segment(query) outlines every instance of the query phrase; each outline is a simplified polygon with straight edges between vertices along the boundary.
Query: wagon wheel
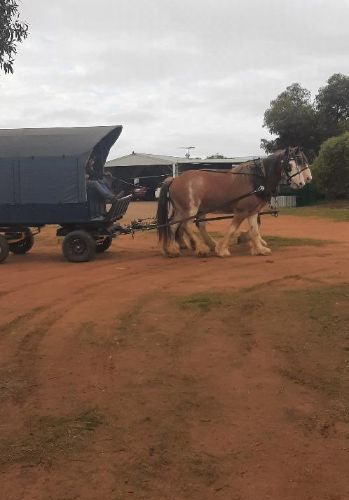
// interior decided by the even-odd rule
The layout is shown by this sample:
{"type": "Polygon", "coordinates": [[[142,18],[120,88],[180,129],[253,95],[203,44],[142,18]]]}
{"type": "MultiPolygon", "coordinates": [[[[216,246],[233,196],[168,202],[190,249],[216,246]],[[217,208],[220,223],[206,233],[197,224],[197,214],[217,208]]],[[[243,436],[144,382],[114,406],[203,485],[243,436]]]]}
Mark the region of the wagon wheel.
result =
{"type": "Polygon", "coordinates": [[[28,228],[25,232],[25,238],[20,241],[13,243],[9,243],[9,248],[12,253],[17,254],[24,254],[30,251],[34,244],[34,237],[30,229],[28,228]]]}
{"type": "Polygon", "coordinates": [[[96,244],[96,252],[98,253],[102,253],[108,249],[111,246],[113,239],[112,237],[108,235],[105,238],[102,242],[96,244]]]}
{"type": "Polygon", "coordinates": [[[7,257],[9,253],[9,246],[7,241],[5,237],[1,235],[0,236],[0,263],[4,261],[7,257]]]}
{"type": "Polygon", "coordinates": [[[96,243],[94,239],[90,234],[83,230],[78,230],[70,232],[64,239],[62,246],[62,251],[65,259],[71,262],[86,262],[90,260],[94,257],[96,250],[96,243]]]}

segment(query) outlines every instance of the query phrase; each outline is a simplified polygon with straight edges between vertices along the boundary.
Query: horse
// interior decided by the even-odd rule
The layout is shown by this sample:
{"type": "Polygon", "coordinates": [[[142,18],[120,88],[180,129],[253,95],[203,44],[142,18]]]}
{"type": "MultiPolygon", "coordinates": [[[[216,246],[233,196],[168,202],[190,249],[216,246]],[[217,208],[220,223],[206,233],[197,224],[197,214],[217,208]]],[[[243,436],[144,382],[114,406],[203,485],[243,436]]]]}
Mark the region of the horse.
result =
{"type": "Polygon", "coordinates": [[[296,190],[304,187],[312,178],[307,158],[299,147],[289,147],[282,150],[277,151],[265,158],[246,162],[225,172],[198,170],[187,171],[175,178],[170,177],[165,180],[160,191],[157,213],[158,236],[164,254],[170,257],[180,256],[181,242],[194,249],[197,256],[207,256],[212,250],[220,257],[230,256],[229,246],[230,240],[235,237],[242,222],[247,219],[250,226],[245,239],[249,241],[252,255],[268,255],[272,252],[260,235],[258,220],[258,214],[276,193],[278,186],[285,179],[291,188],[296,190]],[[207,232],[204,221],[196,221],[200,237],[196,234],[193,222],[209,212],[232,213],[234,217],[228,231],[217,244],[207,232]],[[168,213],[172,206],[172,215],[168,213]]]}

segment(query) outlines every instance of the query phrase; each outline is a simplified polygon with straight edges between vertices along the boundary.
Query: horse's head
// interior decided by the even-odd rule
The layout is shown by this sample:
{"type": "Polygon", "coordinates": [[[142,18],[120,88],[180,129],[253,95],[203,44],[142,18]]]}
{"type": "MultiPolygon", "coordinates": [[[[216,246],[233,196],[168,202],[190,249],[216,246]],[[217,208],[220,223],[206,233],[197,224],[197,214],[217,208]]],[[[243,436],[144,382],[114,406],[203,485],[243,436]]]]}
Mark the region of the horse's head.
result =
{"type": "Polygon", "coordinates": [[[283,173],[289,185],[293,189],[299,189],[303,188],[306,183],[311,181],[311,174],[307,159],[304,154],[299,147],[288,147],[284,152],[282,162],[282,167],[283,173]]]}
{"type": "Polygon", "coordinates": [[[298,151],[296,155],[296,158],[298,158],[300,162],[303,175],[306,184],[311,182],[312,180],[312,174],[310,169],[308,160],[302,149],[298,147],[298,151]]]}

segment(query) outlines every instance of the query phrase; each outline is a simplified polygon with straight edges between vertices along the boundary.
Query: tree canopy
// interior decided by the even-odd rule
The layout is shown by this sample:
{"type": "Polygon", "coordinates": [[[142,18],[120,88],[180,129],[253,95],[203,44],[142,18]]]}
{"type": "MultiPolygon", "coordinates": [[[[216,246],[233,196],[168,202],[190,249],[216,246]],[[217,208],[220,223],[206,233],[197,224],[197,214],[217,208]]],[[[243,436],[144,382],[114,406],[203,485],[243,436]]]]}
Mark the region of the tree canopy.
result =
{"type": "Polygon", "coordinates": [[[338,136],[333,137],[325,141],[322,145],[318,156],[312,166],[315,185],[319,192],[330,198],[342,197],[349,198],[349,131],[338,136]]]}
{"type": "Polygon", "coordinates": [[[15,0],[0,0],[0,71],[4,71],[4,73],[13,73],[14,58],[17,52],[17,44],[22,42],[28,36],[28,25],[19,19],[18,4],[15,0]]]}
{"type": "Polygon", "coordinates": [[[349,77],[341,74],[334,74],[328,80],[326,85],[320,88],[314,100],[312,100],[310,92],[298,83],[294,83],[289,86],[270,103],[270,107],[264,113],[264,126],[277,138],[269,140],[261,139],[261,147],[268,153],[279,148],[298,145],[302,146],[310,159],[314,158],[318,152],[323,141],[332,136],[340,134],[349,129],[349,77]]]}
{"type": "Polygon", "coordinates": [[[207,156],[207,159],[223,159],[227,158],[223,155],[219,153],[214,153],[216,154],[213,154],[209,156],[207,156]]]}
{"type": "Polygon", "coordinates": [[[349,77],[342,74],[335,74],[330,77],[326,86],[320,88],[315,100],[315,106],[319,120],[319,124],[322,130],[323,135],[328,137],[333,136],[348,130],[349,128],[349,77]]]}

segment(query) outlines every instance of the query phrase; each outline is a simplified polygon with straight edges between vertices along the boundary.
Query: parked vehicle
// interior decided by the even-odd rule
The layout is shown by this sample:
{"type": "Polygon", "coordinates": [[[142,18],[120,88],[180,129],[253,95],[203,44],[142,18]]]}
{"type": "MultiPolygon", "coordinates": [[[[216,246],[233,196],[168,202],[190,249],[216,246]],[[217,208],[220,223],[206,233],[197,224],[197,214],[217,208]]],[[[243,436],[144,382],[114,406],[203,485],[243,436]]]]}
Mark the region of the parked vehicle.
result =
{"type": "Polygon", "coordinates": [[[160,186],[156,188],[155,193],[155,199],[158,200],[160,196],[161,186],[160,186]]]}
{"type": "Polygon", "coordinates": [[[62,248],[64,257],[70,262],[84,262],[92,259],[96,253],[103,252],[109,248],[120,227],[116,222],[125,214],[132,195],[119,198],[114,195],[108,212],[106,200],[88,190],[89,183],[102,184],[104,165],[110,149],[118,138],[122,130],[121,126],[101,127],[51,128],[31,129],[11,129],[0,130],[0,262],[4,261],[10,252],[17,254],[25,254],[33,247],[35,236],[43,226],[50,224],[58,225],[57,235],[64,237],[62,248]],[[93,156],[93,178],[90,182],[87,166],[93,156]]]}
{"type": "Polygon", "coordinates": [[[147,201],[154,200],[154,191],[152,188],[145,186],[136,186],[133,190],[133,199],[136,201],[147,201]]]}
{"type": "Polygon", "coordinates": [[[136,186],[133,190],[133,198],[135,201],[144,200],[146,200],[145,199],[148,189],[146,186],[136,186]]]}

